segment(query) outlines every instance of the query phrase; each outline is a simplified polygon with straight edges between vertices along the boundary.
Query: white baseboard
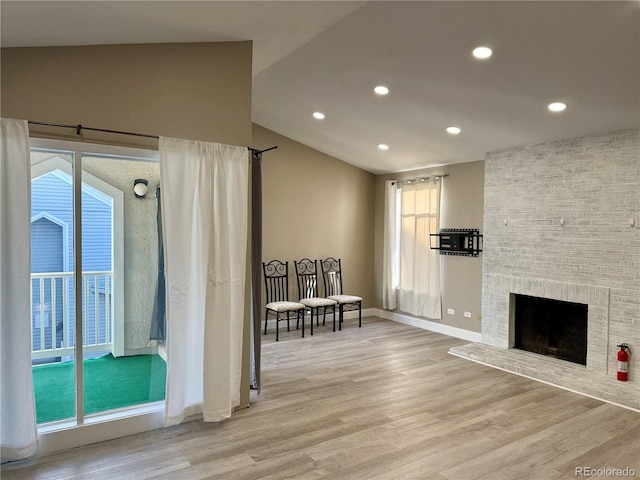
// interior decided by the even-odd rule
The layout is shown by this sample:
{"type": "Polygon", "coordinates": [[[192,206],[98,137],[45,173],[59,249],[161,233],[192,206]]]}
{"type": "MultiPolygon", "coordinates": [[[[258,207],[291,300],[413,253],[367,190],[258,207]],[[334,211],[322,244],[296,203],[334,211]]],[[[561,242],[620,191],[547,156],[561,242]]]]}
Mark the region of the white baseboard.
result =
{"type": "MultiPolygon", "coordinates": [[[[376,312],[377,312],[377,309],[371,308],[367,309],[362,309],[362,316],[363,318],[369,316],[378,316],[376,312]]],[[[343,314],[344,319],[357,319],[358,317],[358,313],[357,309],[352,311],[348,311],[343,314]]]]}
{"type": "Polygon", "coordinates": [[[427,330],[466,340],[472,342],[481,342],[482,336],[480,332],[475,332],[443,324],[401,313],[380,309],[367,309],[372,312],[371,314],[382,318],[413,326],[427,330]]]}

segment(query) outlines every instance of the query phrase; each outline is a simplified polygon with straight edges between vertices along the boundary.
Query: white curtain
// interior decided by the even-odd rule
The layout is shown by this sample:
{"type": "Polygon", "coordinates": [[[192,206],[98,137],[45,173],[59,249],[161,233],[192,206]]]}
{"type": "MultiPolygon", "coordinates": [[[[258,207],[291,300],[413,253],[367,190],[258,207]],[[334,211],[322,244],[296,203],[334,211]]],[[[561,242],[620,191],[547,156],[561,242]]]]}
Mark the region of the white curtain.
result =
{"type": "Polygon", "coordinates": [[[383,308],[393,310],[397,308],[396,293],[396,279],[394,275],[397,263],[397,255],[398,255],[396,234],[398,221],[396,208],[397,184],[395,180],[385,181],[385,200],[383,244],[383,308]]]}
{"type": "Polygon", "coordinates": [[[244,147],[160,137],[160,170],[163,201],[162,212],[167,292],[167,382],[165,420],[166,426],[177,424],[190,415],[202,413],[204,421],[219,421],[229,417],[234,407],[239,406],[245,295],[245,284],[248,214],[248,150],[244,147]]]}
{"type": "Polygon", "coordinates": [[[31,365],[30,294],[30,167],[28,126],[26,121],[2,118],[0,139],[0,331],[0,433],[2,462],[27,458],[35,452],[37,447],[37,434],[31,365]]]}
{"type": "Polygon", "coordinates": [[[423,181],[414,181],[401,184],[401,234],[400,259],[400,283],[398,303],[398,309],[418,316],[441,320],[440,263],[439,251],[430,249],[430,233],[438,233],[439,221],[440,195],[440,178],[433,181],[427,179],[423,181]]]}

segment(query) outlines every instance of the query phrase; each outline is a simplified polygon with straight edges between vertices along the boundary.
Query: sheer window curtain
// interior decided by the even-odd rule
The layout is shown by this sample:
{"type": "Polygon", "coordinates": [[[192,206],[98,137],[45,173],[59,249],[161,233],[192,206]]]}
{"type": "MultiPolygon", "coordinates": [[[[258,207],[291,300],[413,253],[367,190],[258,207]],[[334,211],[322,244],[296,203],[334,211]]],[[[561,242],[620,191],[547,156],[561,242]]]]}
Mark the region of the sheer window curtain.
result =
{"type": "Polygon", "coordinates": [[[440,195],[441,179],[432,180],[426,179],[422,181],[413,181],[401,184],[401,230],[400,253],[400,283],[398,299],[398,308],[403,311],[415,315],[435,319],[441,319],[440,265],[439,251],[430,249],[430,233],[438,233],[439,223],[440,195]]]}
{"type": "Polygon", "coordinates": [[[30,165],[28,125],[26,121],[2,118],[0,137],[0,354],[0,422],[1,462],[27,458],[36,452],[37,445],[37,434],[31,365],[30,294],[30,165]]]}
{"type": "Polygon", "coordinates": [[[162,212],[167,291],[166,319],[167,323],[167,387],[165,413],[165,425],[176,425],[191,415],[202,413],[204,421],[219,421],[229,417],[240,401],[240,387],[245,294],[249,169],[247,148],[220,144],[160,137],[160,168],[163,197],[162,212]]]}
{"type": "Polygon", "coordinates": [[[394,273],[396,268],[398,251],[397,250],[397,241],[396,236],[398,219],[396,210],[397,184],[395,180],[385,181],[384,237],[383,256],[383,309],[393,310],[397,308],[396,279],[394,273]]]}

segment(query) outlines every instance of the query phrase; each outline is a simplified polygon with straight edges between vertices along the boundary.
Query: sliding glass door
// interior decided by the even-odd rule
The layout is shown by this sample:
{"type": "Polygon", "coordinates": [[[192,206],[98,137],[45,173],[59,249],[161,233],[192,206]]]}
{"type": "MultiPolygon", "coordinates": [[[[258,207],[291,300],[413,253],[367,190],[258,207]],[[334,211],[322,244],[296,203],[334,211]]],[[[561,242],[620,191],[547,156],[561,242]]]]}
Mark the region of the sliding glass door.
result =
{"type": "Polygon", "coordinates": [[[166,366],[158,353],[162,346],[150,338],[151,320],[158,267],[155,187],[159,178],[157,153],[107,146],[45,141],[34,142],[32,153],[32,353],[37,423],[70,420],[81,425],[108,411],[111,415],[132,406],[164,400],[166,366]],[[141,179],[151,186],[147,195],[139,196],[132,191],[135,181],[141,179]]]}

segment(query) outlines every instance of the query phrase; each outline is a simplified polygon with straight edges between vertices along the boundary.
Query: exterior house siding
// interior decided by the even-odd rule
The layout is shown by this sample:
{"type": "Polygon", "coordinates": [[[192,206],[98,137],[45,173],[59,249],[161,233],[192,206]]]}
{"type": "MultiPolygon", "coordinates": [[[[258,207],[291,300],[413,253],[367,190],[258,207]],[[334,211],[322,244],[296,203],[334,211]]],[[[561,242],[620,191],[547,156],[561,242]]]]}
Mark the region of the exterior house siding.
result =
{"type": "MultiPolygon", "coordinates": [[[[33,232],[51,234],[49,238],[37,238],[32,236],[32,273],[56,273],[73,271],[73,196],[70,176],[58,169],[32,180],[32,218],[39,228],[33,228],[33,232]],[[65,236],[60,246],[59,233],[61,229],[65,236]]],[[[83,185],[82,191],[83,271],[112,271],[112,220],[113,210],[109,200],[91,187],[83,185]]],[[[44,299],[40,298],[39,284],[37,279],[32,281],[33,295],[33,349],[52,348],[52,333],[51,318],[56,318],[56,345],[61,346],[64,337],[64,344],[73,345],[74,335],[75,299],[74,294],[73,279],[68,280],[67,310],[70,321],[65,322],[68,326],[63,335],[63,300],[62,296],[63,280],[58,278],[54,280],[46,279],[44,299]],[[52,281],[56,282],[56,304],[55,312],[47,312],[45,316],[55,313],[55,317],[45,318],[44,324],[39,317],[39,309],[35,306],[44,301],[46,305],[52,305],[50,286],[52,281]],[[43,346],[39,328],[45,328],[44,344],[43,346]]],[[[87,318],[83,318],[87,337],[90,343],[107,341],[106,303],[109,299],[105,293],[112,290],[102,279],[89,278],[86,302],[92,306],[98,303],[98,322],[94,308],[87,308],[87,318]]]]}

